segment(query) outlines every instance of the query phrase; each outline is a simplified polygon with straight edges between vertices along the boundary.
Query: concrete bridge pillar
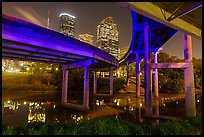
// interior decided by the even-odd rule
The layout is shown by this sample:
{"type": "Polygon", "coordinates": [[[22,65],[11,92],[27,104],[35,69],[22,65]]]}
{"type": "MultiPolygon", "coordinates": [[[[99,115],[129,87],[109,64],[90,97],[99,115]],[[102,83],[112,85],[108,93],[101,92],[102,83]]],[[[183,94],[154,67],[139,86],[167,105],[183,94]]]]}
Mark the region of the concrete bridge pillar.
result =
{"type": "Polygon", "coordinates": [[[113,96],[113,69],[111,69],[110,72],[110,96],[113,96]]]}
{"type": "Polygon", "coordinates": [[[151,82],[151,70],[149,64],[150,66],[150,55],[149,38],[149,26],[147,22],[144,25],[144,47],[145,51],[144,66],[144,72],[145,88],[145,115],[147,115],[147,116],[152,114],[152,103],[151,101],[152,97],[151,93],[152,95],[151,87],[152,83],[151,82]]]}
{"type": "Polygon", "coordinates": [[[186,116],[189,117],[196,117],[196,111],[195,96],[194,79],[194,75],[192,59],[192,37],[190,35],[184,34],[183,33],[184,45],[184,58],[185,62],[190,64],[190,67],[185,68],[184,71],[185,90],[185,102],[186,116]]]}
{"type": "Polygon", "coordinates": [[[129,85],[129,62],[127,60],[126,65],[126,83],[128,87],[129,85]]]}
{"type": "Polygon", "coordinates": [[[139,53],[136,53],[136,98],[139,98],[140,96],[140,66],[139,53]]]}
{"type": "Polygon", "coordinates": [[[83,105],[85,110],[89,110],[89,66],[85,66],[84,69],[84,86],[83,101],[83,105]]]}
{"type": "Polygon", "coordinates": [[[93,78],[94,82],[93,83],[93,95],[96,95],[97,89],[97,78],[95,70],[94,72],[93,75],[94,73],[93,78]]]}
{"type": "Polygon", "coordinates": [[[63,75],[62,88],[62,101],[61,99],[62,103],[62,104],[67,103],[67,97],[68,83],[68,70],[63,70],[63,75]]]}
{"type": "Polygon", "coordinates": [[[138,123],[141,123],[142,121],[142,112],[141,111],[142,107],[142,103],[141,98],[137,98],[136,101],[136,119],[138,123]]]}
{"type": "MultiPolygon", "coordinates": [[[[159,116],[159,99],[155,99],[155,115],[158,116],[159,116]]],[[[157,125],[158,123],[159,125],[159,120],[158,119],[155,121],[157,125]]]]}
{"type": "MultiPolygon", "coordinates": [[[[154,70],[154,75],[153,73],[154,79],[154,97],[157,98],[159,97],[158,88],[158,70],[156,67],[154,70]]],[[[157,50],[155,53],[154,51],[154,63],[157,63],[157,52],[158,54],[157,50]]]]}

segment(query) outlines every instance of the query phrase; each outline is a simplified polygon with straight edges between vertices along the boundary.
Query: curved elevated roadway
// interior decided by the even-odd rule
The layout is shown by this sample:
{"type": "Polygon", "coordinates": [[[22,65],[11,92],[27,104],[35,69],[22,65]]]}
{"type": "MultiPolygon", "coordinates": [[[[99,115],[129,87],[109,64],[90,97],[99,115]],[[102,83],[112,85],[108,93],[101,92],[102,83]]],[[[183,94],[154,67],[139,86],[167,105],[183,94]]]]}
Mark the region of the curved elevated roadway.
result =
{"type": "Polygon", "coordinates": [[[59,64],[63,71],[62,92],[62,105],[69,108],[77,109],[83,111],[89,111],[89,80],[90,68],[94,71],[94,89],[93,93],[96,95],[97,80],[96,73],[97,70],[110,71],[110,96],[114,95],[113,94],[113,70],[118,67],[118,61],[115,57],[104,51],[98,48],[78,40],[42,26],[37,25],[20,19],[3,14],[2,19],[2,59],[14,59],[31,61],[36,62],[42,62],[54,64],[59,64]],[[68,76],[68,70],[83,67],[84,69],[84,83],[83,104],[81,105],[69,103],[67,102],[68,76]]]}
{"type": "Polygon", "coordinates": [[[16,59],[33,61],[38,62],[43,62],[47,63],[58,64],[62,66],[66,64],[66,65],[70,64],[71,67],[73,63],[91,63],[91,67],[95,68],[100,67],[98,68],[105,67],[112,67],[110,66],[116,67],[118,66],[118,62],[116,58],[104,51],[92,45],[82,42],[78,40],[42,26],[37,25],[20,19],[3,14],[2,19],[2,58],[7,59],[16,59]]]}

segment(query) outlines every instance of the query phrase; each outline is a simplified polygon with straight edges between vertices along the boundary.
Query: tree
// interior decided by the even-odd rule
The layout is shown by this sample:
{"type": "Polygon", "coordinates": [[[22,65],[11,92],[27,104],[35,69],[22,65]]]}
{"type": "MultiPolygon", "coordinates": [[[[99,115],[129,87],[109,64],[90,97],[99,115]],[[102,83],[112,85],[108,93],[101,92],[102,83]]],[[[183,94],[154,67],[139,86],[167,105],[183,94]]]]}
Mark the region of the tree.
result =
{"type": "MultiPolygon", "coordinates": [[[[159,86],[160,92],[179,92],[184,91],[184,73],[182,69],[158,69],[159,77],[159,86]]],[[[162,52],[161,51],[158,55],[158,61],[159,63],[170,62],[182,62],[182,59],[180,59],[176,56],[171,56],[166,53],[162,52]]]]}
{"type": "Polygon", "coordinates": [[[192,62],[193,62],[194,70],[194,78],[195,88],[201,88],[202,86],[202,59],[197,59],[193,57],[192,62]]]}

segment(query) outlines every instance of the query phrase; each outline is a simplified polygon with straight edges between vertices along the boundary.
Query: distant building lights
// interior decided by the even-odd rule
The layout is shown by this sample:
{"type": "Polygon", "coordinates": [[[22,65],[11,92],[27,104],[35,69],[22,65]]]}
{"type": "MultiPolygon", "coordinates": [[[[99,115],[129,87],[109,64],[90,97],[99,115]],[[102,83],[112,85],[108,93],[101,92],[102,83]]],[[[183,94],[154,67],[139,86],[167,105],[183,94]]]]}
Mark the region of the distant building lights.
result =
{"type": "Polygon", "coordinates": [[[58,16],[60,17],[64,15],[67,16],[71,16],[69,17],[75,18],[75,16],[73,16],[67,13],[62,13],[58,16]]]}
{"type": "Polygon", "coordinates": [[[142,103],[140,103],[140,108],[142,105],[142,103]]]}
{"type": "Polygon", "coordinates": [[[20,66],[23,66],[25,64],[21,63],[20,66]]]}

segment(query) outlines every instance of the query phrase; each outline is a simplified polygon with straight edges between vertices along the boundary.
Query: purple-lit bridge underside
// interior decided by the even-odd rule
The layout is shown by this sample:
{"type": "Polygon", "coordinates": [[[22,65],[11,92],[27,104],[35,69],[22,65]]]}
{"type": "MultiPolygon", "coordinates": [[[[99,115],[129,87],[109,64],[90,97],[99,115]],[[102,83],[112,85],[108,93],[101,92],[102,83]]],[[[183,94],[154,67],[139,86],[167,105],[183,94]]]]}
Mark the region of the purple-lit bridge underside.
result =
{"type": "Polygon", "coordinates": [[[113,70],[118,67],[118,60],[114,57],[106,52],[98,48],[73,38],[69,37],[57,32],[39,25],[33,24],[23,20],[12,17],[7,15],[3,15],[2,20],[2,59],[13,59],[29,61],[37,62],[41,62],[55,64],[59,64],[61,69],[63,70],[62,96],[62,104],[67,107],[85,111],[89,110],[89,75],[91,70],[94,74],[94,95],[96,95],[97,80],[96,73],[98,71],[110,71],[110,92],[109,96],[113,96],[113,70]],[[84,84],[83,105],[72,104],[67,102],[68,76],[68,70],[84,67],[84,84]]]}
{"type": "Polygon", "coordinates": [[[154,92],[154,96],[157,100],[159,98],[158,85],[158,68],[162,69],[163,68],[177,68],[184,69],[185,94],[185,98],[186,116],[189,117],[195,117],[196,115],[195,96],[194,79],[192,59],[192,39],[190,35],[184,34],[184,58],[185,62],[175,63],[157,63],[157,54],[161,48],[163,44],[167,41],[178,31],[174,29],[164,25],[151,19],[141,15],[131,10],[132,20],[132,40],[129,48],[125,55],[119,60],[119,66],[126,65],[126,80],[127,86],[129,83],[129,64],[135,62],[136,64],[136,97],[140,99],[140,73],[144,73],[145,93],[145,112],[147,116],[152,116],[152,91],[154,92]],[[144,70],[140,70],[140,63],[144,58],[144,70]],[[154,60],[152,63],[149,56],[152,52],[154,55],[154,60]],[[152,83],[152,75],[153,74],[154,83],[152,83]],[[152,89],[152,84],[155,86],[152,89]]]}
{"type": "Polygon", "coordinates": [[[151,103],[152,95],[152,85],[151,81],[152,69],[154,76],[154,94],[157,99],[158,97],[158,68],[180,68],[184,69],[185,87],[186,109],[191,111],[186,111],[187,116],[191,117],[196,115],[195,104],[194,82],[193,76],[192,53],[191,37],[188,35],[184,35],[184,51],[185,62],[179,63],[157,63],[157,53],[164,43],[170,39],[170,38],[178,31],[169,27],[150,19],[131,10],[133,27],[132,32],[132,40],[129,48],[126,54],[119,61],[111,55],[95,47],[70,37],[64,35],[57,32],[16,18],[3,15],[2,20],[2,57],[6,59],[15,59],[26,60],[56,64],[60,64],[61,68],[63,71],[62,96],[62,104],[67,107],[85,111],[89,111],[89,73],[91,68],[94,74],[94,84],[93,93],[96,95],[97,80],[96,71],[110,71],[110,96],[113,96],[113,70],[117,68],[120,65],[127,65],[127,83],[129,71],[128,67],[131,62],[136,62],[136,97],[140,98],[140,63],[142,59],[144,59],[145,91],[145,109],[146,115],[152,115],[152,108],[151,103]],[[83,105],[72,104],[67,102],[68,70],[84,67],[84,84],[83,105]],[[150,53],[154,52],[154,62],[150,63],[150,53]]]}

